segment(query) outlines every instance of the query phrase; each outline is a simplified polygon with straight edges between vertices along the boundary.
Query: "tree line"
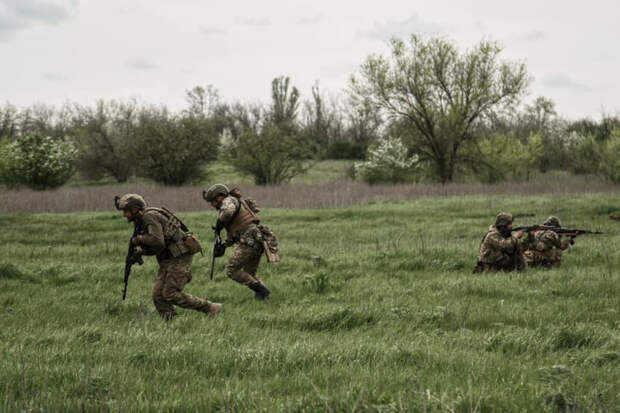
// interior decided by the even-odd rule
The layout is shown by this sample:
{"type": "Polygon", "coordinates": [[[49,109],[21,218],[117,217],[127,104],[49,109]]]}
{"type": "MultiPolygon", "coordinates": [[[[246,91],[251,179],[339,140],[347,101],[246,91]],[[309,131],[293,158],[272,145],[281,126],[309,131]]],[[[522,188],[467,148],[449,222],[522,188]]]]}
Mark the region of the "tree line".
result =
{"type": "Polygon", "coordinates": [[[175,113],[166,107],[130,101],[101,100],[92,105],[66,104],[59,108],[43,104],[18,109],[8,103],[0,107],[0,181],[10,187],[22,185],[43,189],[63,185],[77,169],[87,180],[111,177],[120,183],[139,175],[167,185],[181,185],[205,179],[206,164],[222,158],[242,173],[252,176],[257,184],[268,185],[284,182],[303,172],[317,159],[354,159],[359,160],[349,172],[352,177],[371,183],[425,181],[449,182],[474,179],[483,182],[498,182],[511,179],[528,179],[534,173],[558,169],[576,173],[601,175],[615,182],[620,182],[620,119],[604,115],[600,121],[585,119],[573,121],[559,117],[551,100],[542,96],[529,105],[521,105],[532,80],[524,63],[500,60],[501,47],[493,41],[483,40],[471,49],[462,51],[444,37],[423,37],[412,35],[408,40],[392,39],[390,53],[385,56],[369,56],[352,77],[345,93],[339,96],[329,95],[316,84],[305,101],[288,77],[276,77],[271,84],[271,100],[267,103],[252,104],[223,102],[214,86],[196,87],[186,92],[187,107],[175,113]]]}

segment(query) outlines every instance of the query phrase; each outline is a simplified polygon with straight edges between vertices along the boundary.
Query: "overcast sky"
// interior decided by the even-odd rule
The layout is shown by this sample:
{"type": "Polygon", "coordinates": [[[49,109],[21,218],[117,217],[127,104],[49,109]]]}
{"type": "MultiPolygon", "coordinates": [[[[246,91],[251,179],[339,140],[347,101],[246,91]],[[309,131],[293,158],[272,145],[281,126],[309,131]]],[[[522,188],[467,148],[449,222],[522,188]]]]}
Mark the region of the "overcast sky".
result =
{"type": "Polygon", "coordinates": [[[620,113],[620,45],[620,2],[616,0],[524,0],[511,2],[494,0],[384,0],[367,2],[343,0],[231,0],[227,1],[185,0],[0,0],[0,104],[7,101],[20,106],[41,102],[59,104],[67,100],[90,104],[99,98],[127,99],[134,96],[147,103],[164,103],[177,110],[185,106],[185,90],[197,85],[214,85],[225,101],[268,101],[271,80],[278,75],[289,75],[304,97],[309,95],[312,84],[319,80],[322,89],[336,93],[347,87],[348,78],[370,53],[386,54],[389,37],[404,37],[414,32],[445,35],[464,49],[486,37],[498,41],[504,46],[502,58],[525,61],[533,78],[529,100],[541,94],[554,100],[560,113],[571,118],[620,113]]]}

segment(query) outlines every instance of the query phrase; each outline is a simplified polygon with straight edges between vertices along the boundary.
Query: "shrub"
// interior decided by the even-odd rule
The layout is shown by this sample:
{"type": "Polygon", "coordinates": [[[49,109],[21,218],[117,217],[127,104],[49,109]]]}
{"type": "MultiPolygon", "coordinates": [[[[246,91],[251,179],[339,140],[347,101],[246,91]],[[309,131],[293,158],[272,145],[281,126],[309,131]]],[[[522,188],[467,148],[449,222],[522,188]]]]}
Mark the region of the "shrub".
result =
{"type": "Polygon", "coordinates": [[[355,163],[356,175],[369,184],[386,183],[401,183],[411,181],[415,178],[414,174],[418,164],[418,156],[408,157],[406,148],[399,138],[389,137],[389,136],[379,140],[377,146],[369,148],[365,162],[355,163]]]}
{"type": "Polygon", "coordinates": [[[356,160],[364,159],[364,157],[368,147],[367,144],[358,142],[353,142],[342,140],[337,140],[329,143],[326,156],[327,159],[358,159],[356,160]]]}
{"type": "Polygon", "coordinates": [[[259,130],[251,128],[244,131],[236,140],[229,134],[224,134],[222,149],[226,160],[241,173],[253,176],[256,185],[272,185],[286,182],[298,174],[304,173],[307,169],[306,161],[310,153],[308,143],[303,141],[294,131],[282,129],[272,122],[268,122],[259,130]]]}
{"type": "Polygon", "coordinates": [[[196,181],[204,178],[204,165],[207,161],[214,160],[217,155],[217,137],[211,120],[203,116],[196,116],[187,114],[175,116],[169,114],[166,109],[152,109],[141,112],[136,135],[132,142],[132,150],[139,175],[150,178],[162,184],[179,186],[191,181],[196,181]]]}
{"type": "Polygon", "coordinates": [[[67,182],[73,174],[77,151],[71,142],[55,140],[50,137],[46,137],[36,134],[21,137],[13,142],[3,144],[0,150],[0,180],[10,187],[24,185],[37,190],[42,190],[59,187],[67,182]]]}
{"type": "Polygon", "coordinates": [[[600,166],[599,170],[601,175],[615,183],[620,183],[620,128],[616,128],[605,142],[601,143],[600,158],[601,156],[600,166]]]}

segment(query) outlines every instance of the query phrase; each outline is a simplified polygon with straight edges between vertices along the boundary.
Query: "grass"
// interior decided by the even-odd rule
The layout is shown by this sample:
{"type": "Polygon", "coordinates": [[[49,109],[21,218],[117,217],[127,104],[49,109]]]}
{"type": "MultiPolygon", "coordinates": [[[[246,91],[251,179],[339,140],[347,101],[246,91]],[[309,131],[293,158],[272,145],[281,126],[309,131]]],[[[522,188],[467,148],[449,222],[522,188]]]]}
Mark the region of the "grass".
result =
{"type": "MultiPolygon", "coordinates": [[[[123,258],[130,228],[116,212],[0,216],[0,360],[0,411],[279,411],[302,412],[330,411],[423,412],[619,411],[620,401],[620,227],[606,215],[618,205],[617,193],[580,195],[515,197],[499,196],[430,197],[411,201],[319,210],[265,209],[263,219],[280,237],[282,260],[279,264],[262,264],[259,273],[274,293],[266,303],[255,302],[250,291],[224,277],[224,260],[217,261],[215,282],[208,282],[209,258],[195,258],[194,278],[185,291],[225,304],[222,315],[212,320],[197,312],[180,310],[180,318],[166,324],[158,318],[150,299],[156,268],[152,259],[133,270],[126,302],[121,301],[123,258]],[[480,239],[498,211],[536,214],[516,221],[516,225],[539,222],[551,214],[559,215],[564,225],[605,231],[605,235],[579,238],[559,269],[530,271],[526,274],[471,275],[480,239]]],[[[208,243],[214,212],[180,214],[184,221],[208,243]]]]}

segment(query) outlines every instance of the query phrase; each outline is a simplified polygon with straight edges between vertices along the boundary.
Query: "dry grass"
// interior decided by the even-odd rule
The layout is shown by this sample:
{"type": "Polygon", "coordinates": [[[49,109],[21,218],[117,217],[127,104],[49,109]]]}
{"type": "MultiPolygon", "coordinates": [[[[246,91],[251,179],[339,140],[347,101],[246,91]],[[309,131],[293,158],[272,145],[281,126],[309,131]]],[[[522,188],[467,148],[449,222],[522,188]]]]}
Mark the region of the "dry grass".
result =
{"type": "MultiPolygon", "coordinates": [[[[433,196],[486,195],[531,195],[554,194],[559,195],[610,192],[618,192],[620,187],[593,177],[558,175],[548,175],[529,182],[488,185],[480,184],[451,184],[445,185],[435,184],[369,185],[348,181],[314,184],[291,184],[272,187],[243,186],[241,191],[244,195],[256,198],[263,207],[294,208],[324,208],[381,202],[401,201],[433,196]]],[[[165,205],[177,211],[199,211],[208,208],[201,196],[203,188],[195,186],[167,187],[145,183],[137,184],[115,185],[99,187],[67,187],[52,191],[14,190],[0,189],[0,213],[26,212],[24,213],[91,211],[108,211],[113,209],[113,196],[129,192],[141,193],[152,205],[165,205]]]]}

